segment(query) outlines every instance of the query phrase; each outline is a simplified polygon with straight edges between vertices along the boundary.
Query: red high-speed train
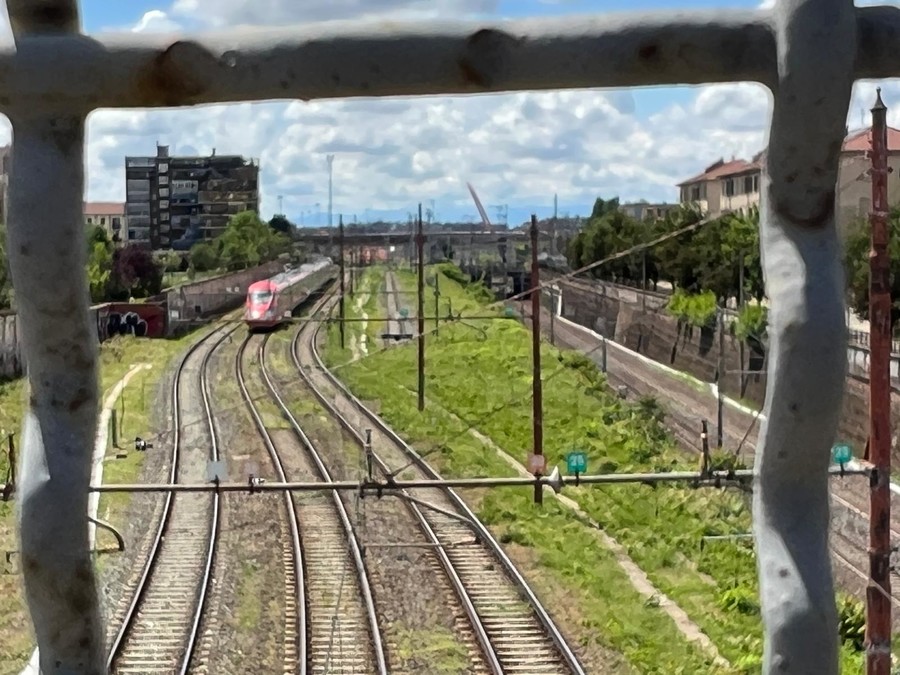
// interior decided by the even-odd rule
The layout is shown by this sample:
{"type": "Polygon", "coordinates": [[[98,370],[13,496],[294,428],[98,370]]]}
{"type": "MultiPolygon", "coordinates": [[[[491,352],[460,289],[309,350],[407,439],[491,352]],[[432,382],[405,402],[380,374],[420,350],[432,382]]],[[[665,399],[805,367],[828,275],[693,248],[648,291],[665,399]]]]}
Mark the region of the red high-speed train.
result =
{"type": "Polygon", "coordinates": [[[275,327],[289,318],[293,309],[336,275],[336,267],[330,258],[322,258],[314,262],[302,264],[299,268],[291,269],[267,279],[253,283],[248,288],[245,306],[244,320],[250,330],[275,327]]]}

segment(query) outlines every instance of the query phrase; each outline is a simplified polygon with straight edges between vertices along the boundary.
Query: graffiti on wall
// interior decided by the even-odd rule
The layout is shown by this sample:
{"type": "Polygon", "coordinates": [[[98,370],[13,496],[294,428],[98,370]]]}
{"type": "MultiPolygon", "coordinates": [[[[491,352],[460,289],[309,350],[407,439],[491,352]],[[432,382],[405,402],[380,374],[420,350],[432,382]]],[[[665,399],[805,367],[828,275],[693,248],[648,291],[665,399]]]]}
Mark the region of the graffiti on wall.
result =
{"type": "Polygon", "coordinates": [[[133,335],[137,337],[145,337],[156,338],[163,337],[165,333],[165,311],[160,305],[148,304],[113,303],[99,307],[97,315],[99,335],[101,341],[117,335],[133,335]]]}

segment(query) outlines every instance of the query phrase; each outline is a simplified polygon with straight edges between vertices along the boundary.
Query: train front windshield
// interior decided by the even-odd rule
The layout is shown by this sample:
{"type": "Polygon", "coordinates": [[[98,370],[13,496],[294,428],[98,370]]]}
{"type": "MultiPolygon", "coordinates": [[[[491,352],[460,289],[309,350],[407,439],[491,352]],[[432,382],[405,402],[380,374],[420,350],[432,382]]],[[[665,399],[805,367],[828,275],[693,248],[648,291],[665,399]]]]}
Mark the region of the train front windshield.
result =
{"type": "Polygon", "coordinates": [[[251,292],[249,300],[252,305],[268,304],[272,299],[273,295],[270,291],[266,290],[267,291],[257,291],[251,292]]]}

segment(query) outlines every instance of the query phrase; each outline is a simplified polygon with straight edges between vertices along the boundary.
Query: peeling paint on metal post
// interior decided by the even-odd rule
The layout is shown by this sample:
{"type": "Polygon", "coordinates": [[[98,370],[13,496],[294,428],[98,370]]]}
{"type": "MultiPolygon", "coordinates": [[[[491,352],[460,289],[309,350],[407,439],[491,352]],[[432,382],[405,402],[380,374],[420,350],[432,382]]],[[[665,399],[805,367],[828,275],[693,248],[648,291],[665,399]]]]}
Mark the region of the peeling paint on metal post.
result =
{"type": "MultiPolygon", "coordinates": [[[[100,674],[104,671],[103,644],[96,579],[89,550],[87,512],[92,447],[97,421],[98,382],[96,373],[97,335],[88,313],[89,297],[84,265],[82,201],[84,185],[83,155],[85,115],[47,111],[24,105],[7,109],[13,126],[8,232],[10,273],[17,292],[18,312],[31,395],[22,436],[18,507],[23,576],[26,596],[40,651],[42,673],[100,674]],[[61,319],[68,327],[66,331],[57,330],[61,319]]],[[[28,33],[78,31],[78,6],[74,0],[8,1],[10,20],[17,39],[28,33]]]]}
{"type": "Polygon", "coordinates": [[[754,521],[765,637],[763,673],[831,675],[839,673],[837,615],[828,543],[829,513],[828,467],[842,402],[846,363],[846,331],[841,254],[835,223],[835,192],[839,155],[851,93],[856,45],[856,24],[852,0],[778,0],[775,11],[778,71],[765,172],[762,179],[761,244],[766,288],[769,301],[770,358],[765,406],[768,417],[761,430],[753,499],[754,521]]]}
{"type": "Polygon", "coordinates": [[[827,467],[842,397],[846,328],[843,310],[843,278],[833,214],[837,165],[853,79],[900,76],[900,7],[854,7],[852,0],[778,0],[774,11],[725,10],[532,19],[492,23],[339,21],[306,26],[231,30],[201,36],[80,34],[76,0],[7,0],[16,45],[0,45],[0,109],[11,117],[14,130],[9,216],[9,254],[32,393],[23,439],[20,515],[26,593],[46,673],[102,673],[101,639],[95,580],[87,549],[86,492],[97,412],[96,332],[89,319],[81,219],[84,119],[93,109],[174,106],[245,101],[422,95],[754,81],[772,89],[774,106],[767,163],[762,182],[761,247],[770,307],[771,354],[764,426],[757,461],[754,512],[765,635],[764,673],[837,674],[836,614],[827,545],[828,505],[827,467]],[[55,330],[63,311],[69,331],[55,330]]]}

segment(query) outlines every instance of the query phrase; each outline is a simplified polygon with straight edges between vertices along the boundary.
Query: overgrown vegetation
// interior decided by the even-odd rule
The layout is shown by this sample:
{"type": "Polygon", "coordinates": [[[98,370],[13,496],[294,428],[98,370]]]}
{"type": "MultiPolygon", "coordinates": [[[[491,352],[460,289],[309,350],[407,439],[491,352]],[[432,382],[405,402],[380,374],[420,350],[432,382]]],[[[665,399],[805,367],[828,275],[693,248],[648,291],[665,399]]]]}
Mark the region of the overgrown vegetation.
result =
{"type": "Polygon", "coordinates": [[[715,323],[717,310],[716,297],[710,290],[699,293],[688,293],[681,289],[677,289],[667,303],[667,311],[681,321],[700,327],[712,327],[715,323]]]}
{"type": "Polygon", "coordinates": [[[746,304],[738,313],[737,319],[733,323],[734,335],[740,339],[761,344],[765,342],[767,338],[767,308],[762,305],[756,305],[746,304]]]}
{"type": "MultiPolygon", "coordinates": [[[[338,371],[359,396],[379,402],[379,412],[448,475],[510,475],[509,466],[466,432],[471,425],[523,462],[531,442],[531,387],[530,338],[525,328],[513,321],[482,322],[483,334],[463,324],[449,324],[427,340],[425,413],[416,411],[416,362],[414,345],[394,348],[344,367],[338,371]]],[[[606,486],[565,489],[600,526],[623,545],[656,586],[679,604],[710,637],[737,672],[758,673],[762,638],[753,541],[745,537],[750,527],[750,507],[745,497],[738,493],[671,486],[606,486]]],[[[551,577],[566,585],[594,639],[622,654],[637,671],[648,673],[723,673],[676,633],[671,620],[655,607],[645,605],[585,525],[550,498],[536,511],[526,490],[494,490],[478,504],[479,513],[505,541],[526,547],[551,577]]],[[[629,406],[610,392],[602,376],[587,358],[544,346],[544,450],[550,463],[565,467],[565,453],[576,448],[588,453],[590,471],[664,471],[696,467],[696,458],[684,458],[662,426],[662,412],[653,400],[629,406]]],[[[846,639],[841,651],[844,672],[859,672],[863,658],[855,642],[846,639]]],[[[471,302],[471,295],[450,279],[440,288],[456,302],[471,302]]],[[[347,360],[330,338],[328,360],[333,363],[347,360]]]]}
{"type": "MultiPolygon", "coordinates": [[[[860,218],[853,223],[849,230],[845,248],[845,265],[849,290],[849,303],[858,316],[867,317],[869,309],[869,256],[871,229],[866,218],[860,218]]],[[[900,319],[900,205],[894,205],[890,210],[888,224],[889,228],[890,294],[892,302],[890,316],[892,332],[896,335],[897,324],[900,319]]]]}

